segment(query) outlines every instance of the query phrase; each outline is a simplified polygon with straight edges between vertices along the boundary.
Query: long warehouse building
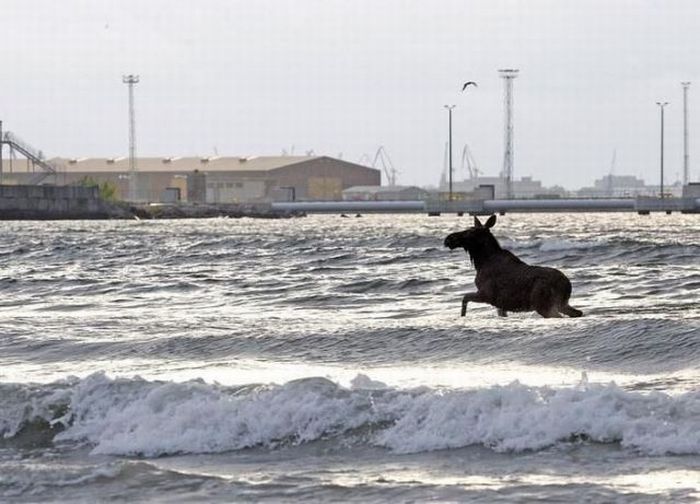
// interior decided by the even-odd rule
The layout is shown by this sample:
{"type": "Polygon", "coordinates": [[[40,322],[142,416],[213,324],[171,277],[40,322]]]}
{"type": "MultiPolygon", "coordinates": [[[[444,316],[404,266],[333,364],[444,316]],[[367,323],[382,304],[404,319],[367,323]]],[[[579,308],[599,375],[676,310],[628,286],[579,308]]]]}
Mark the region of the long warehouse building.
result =
{"type": "MultiPolygon", "coordinates": [[[[359,185],[381,185],[380,170],[326,156],[260,156],[256,157],[226,157],[138,158],[135,183],[130,182],[129,158],[97,158],[71,159],[55,158],[50,161],[59,167],[59,172],[46,178],[43,183],[62,185],[74,185],[89,180],[100,183],[109,182],[116,188],[116,198],[127,200],[157,202],[189,201],[193,202],[226,203],[272,201],[325,201],[342,200],[342,190],[359,185]],[[135,195],[130,194],[131,188],[135,189],[135,195]]],[[[25,159],[3,160],[2,184],[26,184],[35,175],[35,168],[25,159]]]]}

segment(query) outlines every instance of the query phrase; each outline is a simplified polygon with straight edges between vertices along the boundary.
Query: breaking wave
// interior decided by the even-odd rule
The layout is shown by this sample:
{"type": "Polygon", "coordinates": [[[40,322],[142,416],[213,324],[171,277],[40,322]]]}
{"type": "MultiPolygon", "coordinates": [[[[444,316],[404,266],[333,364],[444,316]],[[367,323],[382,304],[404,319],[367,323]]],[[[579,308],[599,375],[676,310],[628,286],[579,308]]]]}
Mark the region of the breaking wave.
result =
{"type": "Polygon", "coordinates": [[[672,454],[700,454],[700,392],[672,396],[659,392],[644,393],[625,390],[614,384],[590,384],[583,380],[578,386],[566,388],[532,387],[517,383],[476,389],[392,388],[359,374],[348,389],[324,378],[308,378],[277,385],[222,386],[201,381],[177,382],[150,381],[139,378],[111,378],[99,372],[82,379],[74,378],[46,385],[0,385],[0,432],[5,444],[29,435],[50,437],[53,443],[88,443],[95,454],[154,456],[184,453],[215,453],[248,448],[274,449],[283,446],[333,439],[346,443],[362,443],[386,448],[397,453],[411,453],[482,445],[500,452],[539,450],[561,443],[581,442],[618,443],[623,447],[651,455],[672,454]]]}

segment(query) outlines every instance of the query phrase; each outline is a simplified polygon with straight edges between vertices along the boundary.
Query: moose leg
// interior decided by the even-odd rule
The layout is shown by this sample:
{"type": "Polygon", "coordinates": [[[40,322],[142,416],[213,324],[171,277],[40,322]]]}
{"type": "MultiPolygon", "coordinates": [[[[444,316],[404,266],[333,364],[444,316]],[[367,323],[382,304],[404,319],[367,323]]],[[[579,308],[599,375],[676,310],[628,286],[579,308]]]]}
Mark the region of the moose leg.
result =
{"type": "Polygon", "coordinates": [[[484,302],[484,301],[480,293],[469,293],[465,294],[462,301],[461,316],[463,317],[466,315],[467,305],[469,301],[476,302],[484,302]]]}
{"type": "Polygon", "coordinates": [[[552,290],[551,286],[546,282],[541,281],[537,281],[534,286],[531,293],[531,305],[538,314],[545,318],[562,317],[557,308],[559,304],[555,298],[555,294],[552,290]]]}
{"type": "Polygon", "coordinates": [[[502,317],[507,317],[507,311],[504,309],[498,308],[497,311],[498,315],[502,317]]]}
{"type": "Polygon", "coordinates": [[[569,316],[570,317],[581,317],[583,314],[583,312],[566,304],[561,310],[561,312],[569,316]]]}

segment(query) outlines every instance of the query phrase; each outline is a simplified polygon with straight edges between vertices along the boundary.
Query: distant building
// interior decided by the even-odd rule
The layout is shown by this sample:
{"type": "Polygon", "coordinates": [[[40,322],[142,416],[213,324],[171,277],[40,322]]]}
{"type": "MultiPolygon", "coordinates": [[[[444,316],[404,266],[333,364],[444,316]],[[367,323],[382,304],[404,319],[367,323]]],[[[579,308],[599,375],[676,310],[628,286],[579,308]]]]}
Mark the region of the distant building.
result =
{"type": "Polygon", "coordinates": [[[350,201],[393,201],[422,200],[427,197],[428,191],[415,186],[382,186],[375,185],[371,186],[356,186],[343,190],[342,194],[343,200],[350,201]]]}
{"type": "MultiPolygon", "coordinates": [[[[555,187],[549,188],[543,187],[541,181],[535,180],[529,175],[518,180],[514,179],[511,183],[513,198],[521,198],[562,197],[566,196],[566,191],[561,187],[555,187]]],[[[507,198],[507,186],[505,178],[499,177],[480,176],[460,181],[453,181],[453,192],[471,192],[480,186],[494,186],[495,199],[503,199],[507,198]]],[[[448,189],[448,185],[443,181],[441,181],[440,190],[444,192],[448,189]]]]}
{"type": "Polygon", "coordinates": [[[682,196],[686,198],[700,198],[700,182],[691,182],[684,186],[683,185],[682,196]]]}
{"type": "Polygon", "coordinates": [[[458,191],[453,189],[452,193],[450,194],[449,190],[444,191],[432,190],[429,191],[429,200],[434,201],[450,201],[450,197],[452,201],[479,200],[489,200],[494,199],[494,185],[481,185],[470,191],[458,191]]]}
{"type": "MultiPolygon", "coordinates": [[[[135,201],[153,202],[192,201],[215,203],[234,203],[239,202],[340,200],[344,189],[359,185],[380,185],[382,173],[376,169],[325,156],[262,156],[258,157],[225,157],[137,158],[135,201]]],[[[87,178],[99,182],[109,182],[115,185],[118,199],[129,199],[129,180],[131,176],[128,158],[87,158],[83,159],[53,159],[64,168],[57,175],[47,178],[45,182],[61,185],[76,184],[87,178]]],[[[3,183],[26,184],[33,174],[29,164],[15,161],[11,168],[8,160],[4,160],[3,183]]]]}
{"type": "Polygon", "coordinates": [[[593,187],[585,187],[576,192],[579,197],[635,197],[641,195],[651,195],[651,190],[645,184],[644,180],[631,175],[614,175],[610,174],[594,181],[593,187]]]}
{"type": "MultiPolygon", "coordinates": [[[[595,180],[593,187],[584,187],[576,192],[578,197],[587,197],[602,198],[606,197],[625,198],[633,198],[639,196],[650,196],[655,197],[659,195],[660,189],[659,185],[646,185],[644,180],[630,175],[607,175],[599,179],[595,180]]],[[[681,196],[683,188],[680,182],[664,184],[664,195],[677,197],[681,196]]]]}

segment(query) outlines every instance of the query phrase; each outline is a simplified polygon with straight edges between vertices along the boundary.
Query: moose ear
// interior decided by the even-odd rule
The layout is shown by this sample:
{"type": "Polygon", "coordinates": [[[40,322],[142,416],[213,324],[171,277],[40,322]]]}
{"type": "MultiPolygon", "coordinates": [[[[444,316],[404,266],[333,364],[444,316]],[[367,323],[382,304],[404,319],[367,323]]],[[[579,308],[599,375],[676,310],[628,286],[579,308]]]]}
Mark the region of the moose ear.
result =
{"type": "Polygon", "coordinates": [[[474,216],[474,227],[479,228],[483,227],[482,223],[479,220],[477,216],[474,216]]]}
{"type": "Polygon", "coordinates": [[[486,228],[490,228],[494,226],[497,218],[495,214],[490,216],[485,225],[486,228]]]}

